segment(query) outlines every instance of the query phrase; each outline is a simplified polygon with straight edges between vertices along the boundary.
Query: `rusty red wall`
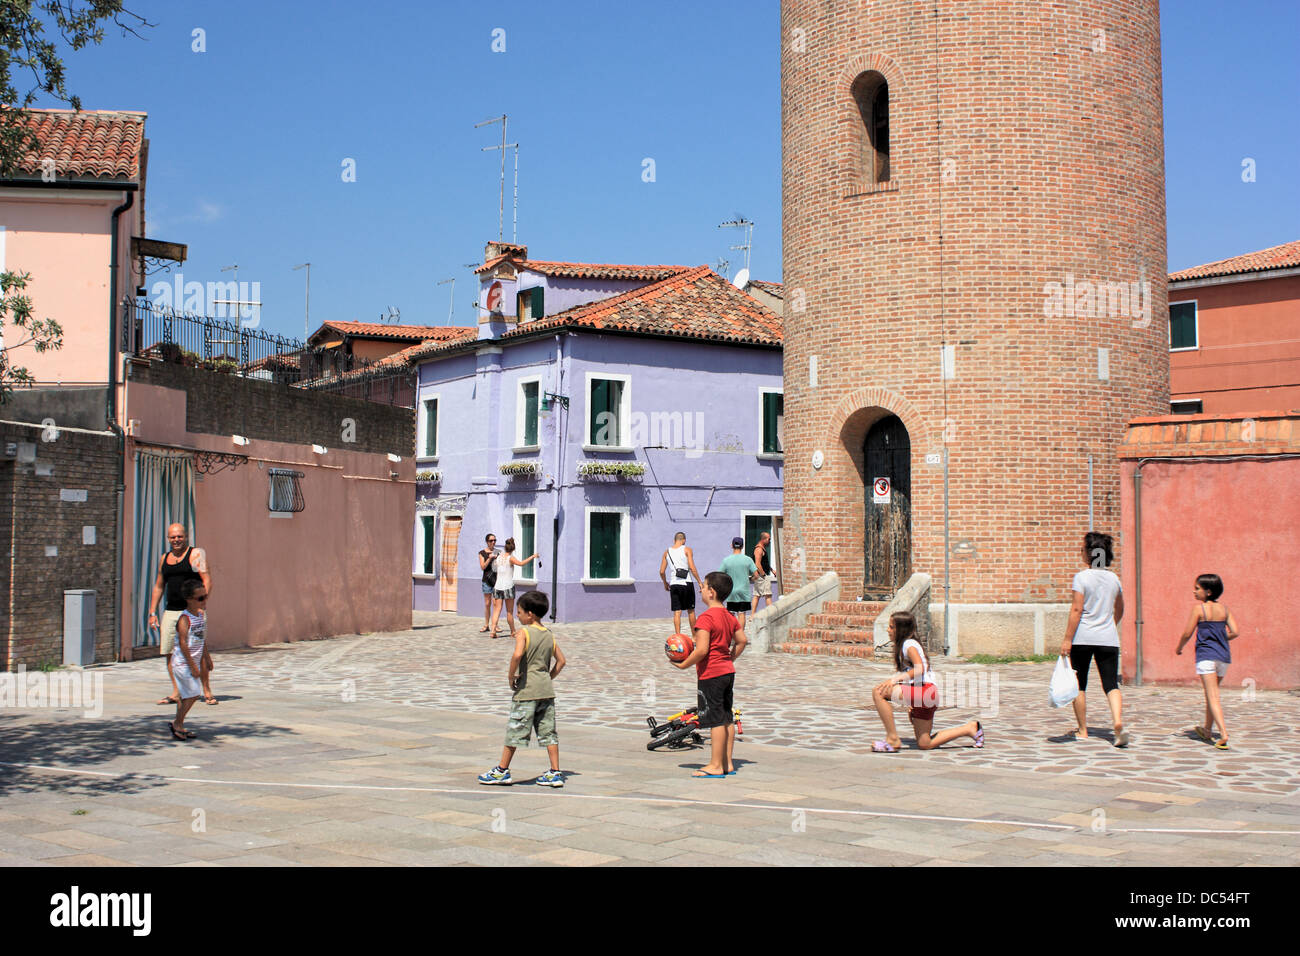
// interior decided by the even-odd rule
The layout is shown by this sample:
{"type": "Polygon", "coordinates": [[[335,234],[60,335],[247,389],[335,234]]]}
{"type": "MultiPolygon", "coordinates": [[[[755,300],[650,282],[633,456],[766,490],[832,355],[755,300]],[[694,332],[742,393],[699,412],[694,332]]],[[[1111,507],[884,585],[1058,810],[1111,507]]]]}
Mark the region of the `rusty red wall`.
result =
{"type": "MultiPolygon", "coordinates": [[[[1233,662],[1223,686],[1238,690],[1252,682],[1260,689],[1300,689],[1300,543],[1300,441],[1300,417],[1256,420],[1250,441],[1243,441],[1241,422],[1198,420],[1202,441],[1190,441],[1190,427],[1184,422],[1181,442],[1132,443],[1123,447],[1121,506],[1125,553],[1132,556],[1136,542],[1134,476],[1139,454],[1168,454],[1172,444],[1181,444],[1177,458],[1146,461],[1141,468],[1141,551],[1144,682],[1196,683],[1193,641],[1176,657],[1174,652],[1195,600],[1191,591],[1198,573],[1217,573],[1226,583],[1222,600],[1237,620],[1241,636],[1231,644],[1233,662]],[[1244,458],[1251,453],[1261,456],[1294,453],[1295,457],[1244,458]]],[[[1128,609],[1121,628],[1125,680],[1135,677],[1136,561],[1126,559],[1121,573],[1128,609]]]]}

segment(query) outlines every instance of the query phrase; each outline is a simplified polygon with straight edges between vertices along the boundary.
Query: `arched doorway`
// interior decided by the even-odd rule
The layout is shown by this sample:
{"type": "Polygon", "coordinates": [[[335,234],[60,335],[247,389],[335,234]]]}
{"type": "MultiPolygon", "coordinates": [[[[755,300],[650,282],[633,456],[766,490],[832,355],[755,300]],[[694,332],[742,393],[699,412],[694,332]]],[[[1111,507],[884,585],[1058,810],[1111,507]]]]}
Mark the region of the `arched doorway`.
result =
{"type": "Polygon", "coordinates": [[[890,598],[911,576],[910,439],[903,421],[895,415],[887,415],[869,428],[864,444],[865,567],[864,572],[864,598],[878,600],[890,598]],[[877,483],[879,479],[888,479],[888,502],[882,502],[877,483]]]}

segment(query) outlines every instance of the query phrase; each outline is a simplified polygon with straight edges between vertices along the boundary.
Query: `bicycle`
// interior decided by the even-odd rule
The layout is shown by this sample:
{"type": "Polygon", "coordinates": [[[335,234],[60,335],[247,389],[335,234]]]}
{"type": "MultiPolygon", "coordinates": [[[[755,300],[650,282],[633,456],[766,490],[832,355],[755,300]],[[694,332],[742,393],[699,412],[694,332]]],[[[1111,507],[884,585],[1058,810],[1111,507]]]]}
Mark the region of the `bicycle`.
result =
{"type": "MultiPolygon", "coordinates": [[[[647,717],[651,738],[647,745],[647,750],[653,751],[662,747],[675,750],[701,745],[705,742],[705,738],[699,727],[698,708],[693,707],[673,715],[664,723],[658,723],[653,716],[647,717]]],[[[740,720],[742,712],[739,708],[733,708],[733,716],[735,720],[737,739],[743,734],[743,728],[740,720]]]]}

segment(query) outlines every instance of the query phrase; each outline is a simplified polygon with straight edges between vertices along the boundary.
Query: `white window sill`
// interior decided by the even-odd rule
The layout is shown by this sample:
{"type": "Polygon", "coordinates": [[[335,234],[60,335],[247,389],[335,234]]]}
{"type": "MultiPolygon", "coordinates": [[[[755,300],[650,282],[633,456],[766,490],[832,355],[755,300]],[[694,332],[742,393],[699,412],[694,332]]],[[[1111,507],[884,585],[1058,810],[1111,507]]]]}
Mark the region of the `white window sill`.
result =
{"type": "Polygon", "coordinates": [[[285,519],[289,519],[293,518],[295,513],[291,512],[270,512],[270,518],[277,519],[281,518],[285,519]]]}
{"type": "Polygon", "coordinates": [[[1170,348],[1170,353],[1181,352],[1199,351],[1199,346],[1194,346],[1190,347],[1170,348]]]}
{"type": "Polygon", "coordinates": [[[619,446],[597,445],[583,444],[582,451],[589,453],[593,452],[627,454],[636,452],[635,446],[619,446]]]}
{"type": "Polygon", "coordinates": [[[636,579],[628,578],[598,579],[585,577],[580,580],[581,584],[585,586],[623,586],[634,585],[637,583],[636,579]]]}
{"type": "Polygon", "coordinates": [[[512,449],[513,453],[519,454],[532,453],[540,452],[540,445],[526,445],[524,446],[517,446],[512,449]]]}
{"type": "Polygon", "coordinates": [[[419,580],[436,580],[439,575],[433,574],[416,572],[412,572],[412,578],[419,580]]]}
{"type": "Polygon", "coordinates": [[[437,454],[432,456],[417,456],[415,460],[419,463],[427,463],[436,464],[439,460],[437,454]]]}
{"type": "Polygon", "coordinates": [[[535,587],[537,584],[537,579],[533,578],[520,578],[516,577],[515,582],[516,585],[527,585],[535,587]]]}
{"type": "Polygon", "coordinates": [[[757,460],[768,461],[784,461],[784,453],[760,453],[756,455],[757,460]]]}

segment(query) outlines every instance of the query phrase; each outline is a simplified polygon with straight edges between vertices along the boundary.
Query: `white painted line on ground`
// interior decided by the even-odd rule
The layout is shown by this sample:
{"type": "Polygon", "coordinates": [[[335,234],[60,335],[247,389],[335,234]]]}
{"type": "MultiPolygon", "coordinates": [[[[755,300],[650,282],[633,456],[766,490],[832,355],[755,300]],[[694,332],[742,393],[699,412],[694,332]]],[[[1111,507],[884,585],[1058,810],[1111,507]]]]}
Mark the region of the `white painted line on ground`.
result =
{"type": "MultiPolygon", "coordinates": [[[[1081,828],[1071,825],[989,818],[973,818],[860,810],[807,807],[663,797],[647,797],[574,793],[570,791],[556,794],[552,791],[555,798],[747,809],[768,810],[787,812],[798,810],[809,813],[956,823],[994,824],[1047,830],[1074,831],[1081,828]]],[[[17,763],[0,763],[1,766],[48,772],[118,779],[151,779],[169,782],[255,787],[461,794],[482,794],[483,789],[472,789],[402,786],[296,783],[286,782],[225,780],[206,778],[176,777],[145,773],[96,771],[17,763]]]]}
{"type": "MultiPolygon", "coordinates": [[[[1080,831],[1085,828],[1071,825],[990,818],[974,818],[861,810],[822,808],[664,797],[645,797],[575,793],[569,791],[553,795],[557,798],[767,810],[787,812],[798,810],[810,813],[970,824],[992,824],[1061,831],[1080,831]]],[[[0,766],[67,774],[123,779],[155,779],[168,782],[254,787],[465,794],[482,793],[482,789],[441,788],[433,787],[298,783],[287,782],[223,780],[208,778],[175,777],[144,773],[95,771],[28,764],[0,763],[0,766]]],[[[1235,834],[1276,835],[1300,836],[1300,829],[1280,830],[1187,828],[1129,828],[1107,827],[1109,833],[1235,834]]]]}

